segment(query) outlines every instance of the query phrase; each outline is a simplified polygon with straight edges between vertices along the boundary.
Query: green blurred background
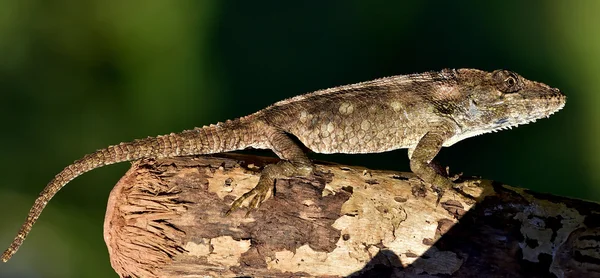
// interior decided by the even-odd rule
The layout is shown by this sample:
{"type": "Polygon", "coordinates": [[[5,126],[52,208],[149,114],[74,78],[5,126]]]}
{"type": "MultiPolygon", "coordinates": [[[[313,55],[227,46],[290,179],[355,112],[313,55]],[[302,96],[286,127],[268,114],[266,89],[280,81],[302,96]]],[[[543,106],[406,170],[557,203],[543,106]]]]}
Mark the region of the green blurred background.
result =
{"type": "MultiPolygon", "coordinates": [[[[539,191],[600,202],[600,16],[600,1],[476,1],[456,3],[437,1],[331,1],[294,3],[281,1],[123,1],[109,0],[75,1],[23,1],[0,1],[0,115],[2,126],[0,166],[4,173],[0,193],[0,248],[8,246],[37,195],[49,180],[67,164],[96,149],[132,139],[178,131],[248,114],[279,100],[310,91],[392,75],[450,68],[511,69],[530,79],[540,81],[561,89],[569,98],[565,109],[549,119],[509,131],[468,139],[442,151],[438,160],[453,170],[539,191]]],[[[110,266],[102,235],[102,227],[107,197],[112,187],[130,165],[123,163],[86,174],[71,183],[51,202],[22,248],[9,263],[0,265],[0,277],[117,277],[110,266]]],[[[409,168],[405,149],[385,154],[312,156],[317,159],[403,171],[409,168]]]]}

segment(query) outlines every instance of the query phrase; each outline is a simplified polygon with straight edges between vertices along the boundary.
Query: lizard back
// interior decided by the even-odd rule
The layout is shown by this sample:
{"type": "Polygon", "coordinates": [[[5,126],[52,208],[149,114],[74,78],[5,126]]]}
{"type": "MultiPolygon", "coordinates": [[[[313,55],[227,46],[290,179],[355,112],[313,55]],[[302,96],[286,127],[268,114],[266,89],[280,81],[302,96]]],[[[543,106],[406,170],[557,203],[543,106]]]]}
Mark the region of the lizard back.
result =
{"type": "Polygon", "coordinates": [[[395,76],[318,91],[281,101],[263,110],[262,119],[296,136],[307,148],[319,153],[373,153],[413,147],[422,135],[414,130],[425,130],[429,119],[414,115],[431,115],[422,110],[432,108],[423,105],[433,83],[453,83],[451,76],[443,72],[429,72],[427,73],[395,76]],[[293,122],[288,119],[298,119],[293,122]]]}

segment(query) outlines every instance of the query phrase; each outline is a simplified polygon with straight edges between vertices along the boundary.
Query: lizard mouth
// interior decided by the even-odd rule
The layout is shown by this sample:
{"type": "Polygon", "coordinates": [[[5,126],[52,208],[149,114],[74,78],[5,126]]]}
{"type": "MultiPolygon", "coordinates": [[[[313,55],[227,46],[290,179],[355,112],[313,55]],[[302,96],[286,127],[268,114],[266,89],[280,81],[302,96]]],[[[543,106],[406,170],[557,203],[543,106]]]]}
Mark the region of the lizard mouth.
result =
{"type": "Polygon", "coordinates": [[[493,130],[495,132],[500,130],[511,129],[517,126],[535,122],[539,119],[547,118],[559,111],[565,106],[566,100],[566,96],[557,89],[552,88],[553,93],[548,95],[548,91],[540,92],[536,100],[532,102],[531,99],[526,99],[522,102],[527,112],[522,115],[513,115],[512,119],[508,118],[501,119],[497,123],[499,126],[493,130]]]}
{"type": "Polygon", "coordinates": [[[566,96],[559,91],[558,89],[552,88],[553,93],[549,95],[548,94],[540,93],[542,97],[539,99],[540,107],[539,111],[536,116],[539,116],[536,118],[546,118],[562,109],[566,103],[566,96]]]}
{"type": "Polygon", "coordinates": [[[489,129],[492,132],[511,129],[518,126],[535,122],[539,119],[547,118],[559,111],[565,106],[566,100],[566,96],[561,93],[558,89],[550,88],[553,92],[549,94],[547,88],[546,90],[535,93],[536,97],[523,98],[515,107],[508,109],[515,112],[507,116],[499,119],[492,123],[489,129]]]}

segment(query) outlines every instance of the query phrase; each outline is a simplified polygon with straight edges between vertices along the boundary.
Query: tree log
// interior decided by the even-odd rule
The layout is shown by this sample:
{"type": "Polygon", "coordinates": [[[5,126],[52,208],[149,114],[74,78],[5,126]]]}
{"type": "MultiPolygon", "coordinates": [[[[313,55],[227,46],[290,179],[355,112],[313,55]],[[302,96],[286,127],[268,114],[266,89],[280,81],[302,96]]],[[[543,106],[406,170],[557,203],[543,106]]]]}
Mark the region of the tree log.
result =
{"type": "Polygon", "coordinates": [[[104,227],[104,234],[112,266],[120,277],[434,277],[600,277],[600,204],[537,193],[485,180],[458,178],[459,190],[446,192],[437,204],[437,194],[411,174],[319,163],[315,176],[276,181],[276,193],[258,209],[249,213],[243,210],[224,216],[233,200],[249,190],[257,183],[260,167],[277,159],[235,154],[218,156],[201,156],[137,161],[113,189],[109,198],[104,227]]]}

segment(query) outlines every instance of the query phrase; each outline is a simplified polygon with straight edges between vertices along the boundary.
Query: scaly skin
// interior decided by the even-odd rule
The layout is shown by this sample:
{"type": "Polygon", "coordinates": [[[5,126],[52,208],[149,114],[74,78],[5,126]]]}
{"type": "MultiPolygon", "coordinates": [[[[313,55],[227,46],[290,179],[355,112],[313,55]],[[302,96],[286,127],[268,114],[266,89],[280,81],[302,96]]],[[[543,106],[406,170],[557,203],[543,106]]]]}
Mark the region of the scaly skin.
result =
{"type": "Polygon", "coordinates": [[[265,166],[256,187],[239,198],[235,200],[227,214],[233,212],[247,202],[249,209],[254,209],[271,196],[275,179],[309,176],[313,171],[313,164],[292,137],[297,137],[307,148],[320,153],[375,153],[404,148],[408,148],[411,170],[424,181],[434,186],[441,195],[445,189],[452,188],[453,182],[436,172],[431,162],[443,146],[449,146],[461,140],[484,133],[509,128],[549,116],[563,107],[567,98],[557,90],[541,83],[527,80],[512,72],[503,70],[488,72],[472,69],[446,70],[441,71],[390,77],[320,91],[284,100],[251,115],[223,123],[167,135],[143,139],[108,147],[88,155],[68,166],[53,179],[40,194],[33,205],[25,222],[11,245],[1,256],[5,263],[18,249],[50,199],[71,180],[86,172],[106,165],[145,158],[159,158],[218,153],[244,149],[248,147],[271,149],[283,160],[277,163],[265,166]]]}

